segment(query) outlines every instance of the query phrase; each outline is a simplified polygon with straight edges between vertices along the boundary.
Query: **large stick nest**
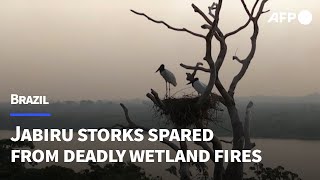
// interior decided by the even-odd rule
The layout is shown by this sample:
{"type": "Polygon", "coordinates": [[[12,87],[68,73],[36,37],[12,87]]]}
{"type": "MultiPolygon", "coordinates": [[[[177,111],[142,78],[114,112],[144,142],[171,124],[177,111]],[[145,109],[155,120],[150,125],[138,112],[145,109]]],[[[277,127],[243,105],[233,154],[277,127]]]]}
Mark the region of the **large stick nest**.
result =
{"type": "Polygon", "coordinates": [[[213,121],[217,120],[217,111],[221,111],[219,107],[218,96],[215,94],[211,94],[207,100],[200,108],[197,104],[199,96],[189,95],[185,95],[179,98],[170,97],[162,100],[165,106],[165,110],[157,107],[155,109],[156,114],[167,119],[168,123],[172,123],[176,127],[186,127],[195,126],[200,123],[204,125],[208,123],[209,121],[213,121]]]}

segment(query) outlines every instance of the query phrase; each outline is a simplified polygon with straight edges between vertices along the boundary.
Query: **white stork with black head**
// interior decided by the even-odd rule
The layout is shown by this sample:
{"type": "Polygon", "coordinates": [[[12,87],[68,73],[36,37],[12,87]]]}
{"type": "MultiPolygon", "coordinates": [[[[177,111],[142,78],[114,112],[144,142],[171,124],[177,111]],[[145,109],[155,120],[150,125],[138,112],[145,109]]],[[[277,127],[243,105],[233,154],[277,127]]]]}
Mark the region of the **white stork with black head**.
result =
{"type": "Polygon", "coordinates": [[[161,64],[161,65],[157,70],[156,72],[160,71],[160,74],[164,79],[166,83],[166,97],[168,97],[168,87],[167,83],[169,83],[169,97],[170,95],[170,84],[173,84],[171,85],[176,86],[177,84],[176,79],[173,73],[167,69],[165,69],[165,65],[163,64],[161,64]]]}
{"type": "Polygon", "coordinates": [[[192,84],[193,88],[197,91],[199,95],[202,95],[205,91],[207,86],[198,79],[200,78],[194,78],[194,79],[190,81],[187,85],[190,84],[192,84]]]}

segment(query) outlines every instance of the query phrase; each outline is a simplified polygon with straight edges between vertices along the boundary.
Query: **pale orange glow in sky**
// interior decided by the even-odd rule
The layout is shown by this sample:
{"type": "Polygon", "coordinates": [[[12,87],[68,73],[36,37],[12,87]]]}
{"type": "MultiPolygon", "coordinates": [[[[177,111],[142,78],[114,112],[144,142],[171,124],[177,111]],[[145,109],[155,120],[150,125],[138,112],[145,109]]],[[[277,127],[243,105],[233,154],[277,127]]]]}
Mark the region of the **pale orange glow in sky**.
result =
{"type": "MultiPolygon", "coordinates": [[[[147,14],[157,19],[164,20],[174,26],[179,27],[185,27],[200,33],[207,33],[199,27],[205,23],[201,17],[193,12],[190,3],[195,3],[206,12],[208,7],[213,2],[208,0],[152,0],[124,1],[108,0],[69,0],[65,1],[47,0],[1,0],[0,5],[0,80],[1,84],[0,95],[0,101],[8,101],[11,93],[15,93],[27,95],[47,95],[52,100],[107,99],[122,99],[143,98],[151,87],[164,94],[165,85],[159,74],[153,73],[162,63],[176,75],[178,84],[172,91],[177,91],[186,87],[185,72],[178,64],[183,63],[193,65],[204,57],[204,41],[200,39],[181,32],[174,32],[161,25],[152,23],[144,18],[133,14],[128,10],[133,9],[147,14]]],[[[320,47],[318,35],[319,30],[320,2],[315,0],[270,0],[267,7],[272,11],[268,14],[264,14],[260,21],[260,33],[256,55],[246,75],[237,88],[237,96],[273,95],[278,96],[301,96],[320,91],[320,64],[318,56],[320,47]],[[313,22],[308,26],[301,25],[297,22],[277,24],[267,22],[272,13],[282,11],[299,12],[304,9],[309,10],[313,15],[313,22]]],[[[241,65],[231,60],[237,48],[237,56],[245,57],[249,49],[251,28],[228,39],[229,49],[220,77],[226,88],[241,65]]],[[[240,1],[226,0],[222,10],[220,27],[226,33],[245,23],[247,18],[240,1]]],[[[200,73],[199,77],[203,82],[207,82],[208,74],[200,73]]],[[[216,55],[217,46],[212,53],[216,55]]]]}

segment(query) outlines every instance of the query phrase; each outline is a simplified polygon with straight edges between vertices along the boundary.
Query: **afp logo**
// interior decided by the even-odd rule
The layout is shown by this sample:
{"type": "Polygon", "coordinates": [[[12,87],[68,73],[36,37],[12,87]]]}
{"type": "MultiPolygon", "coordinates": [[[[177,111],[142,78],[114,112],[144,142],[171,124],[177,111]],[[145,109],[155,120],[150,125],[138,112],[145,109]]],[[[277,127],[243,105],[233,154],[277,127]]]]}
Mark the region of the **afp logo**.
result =
{"type": "Polygon", "coordinates": [[[281,11],[277,12],[273,12],[268,21],[268,23],[278,23],[280,24],[285,23],[291,23],[295,21],[299,21],[298,22],[303,25],[307,25],[311,24],[313,17],[311,12],[307,10],[303,10],[297,13],[295,12],[287,12],[281,11]]]}

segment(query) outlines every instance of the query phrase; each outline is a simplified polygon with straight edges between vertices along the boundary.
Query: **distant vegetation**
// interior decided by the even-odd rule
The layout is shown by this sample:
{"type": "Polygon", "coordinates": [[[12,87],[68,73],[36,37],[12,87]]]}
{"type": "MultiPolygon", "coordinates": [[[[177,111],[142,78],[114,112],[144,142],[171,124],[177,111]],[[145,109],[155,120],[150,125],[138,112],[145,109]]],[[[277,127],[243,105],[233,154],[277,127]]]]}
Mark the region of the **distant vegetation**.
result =
{"type": "MultiPolygon", "coordinates": [[[[0,121],[2,130],[12,130],[17,125],[27,128],[92,128],[107,127],[120,122],[125,123],[124,114],[118,102],[108,101],[98,101],[84,100],[79,102],[72,101],[56,102],[46,106],[34,106],[0,104],[0,121]],[[52,113],[53,117],[31,118],[9,118],[9,112],[48,112],[52,113]]],[[[272,97],[262,97],[242,98],[238,99],[240,115],[244,115],[245,106],[251,99],[255,104],[253,111],[253,119],[251,123],[251,132],[253,137],[274,138],[286,138],[309,139],[320,139],[320,133],[319,129],[320,125],[320,96],[314,95],[297,98],[288,98],[282,97],[278,98],[272,97]]],[[[152,106],[149,101],[136,100],[123,102],[129,109],[131,117],[138,123],[145,126],[159,128],[169,127],[171,126],[160,120],[152,113],[152,106]]],[[[219,136],[231,136],[229,120],[226,112],[222,112],[218,115],[222,118],[213,127],[219,136]]]]}

